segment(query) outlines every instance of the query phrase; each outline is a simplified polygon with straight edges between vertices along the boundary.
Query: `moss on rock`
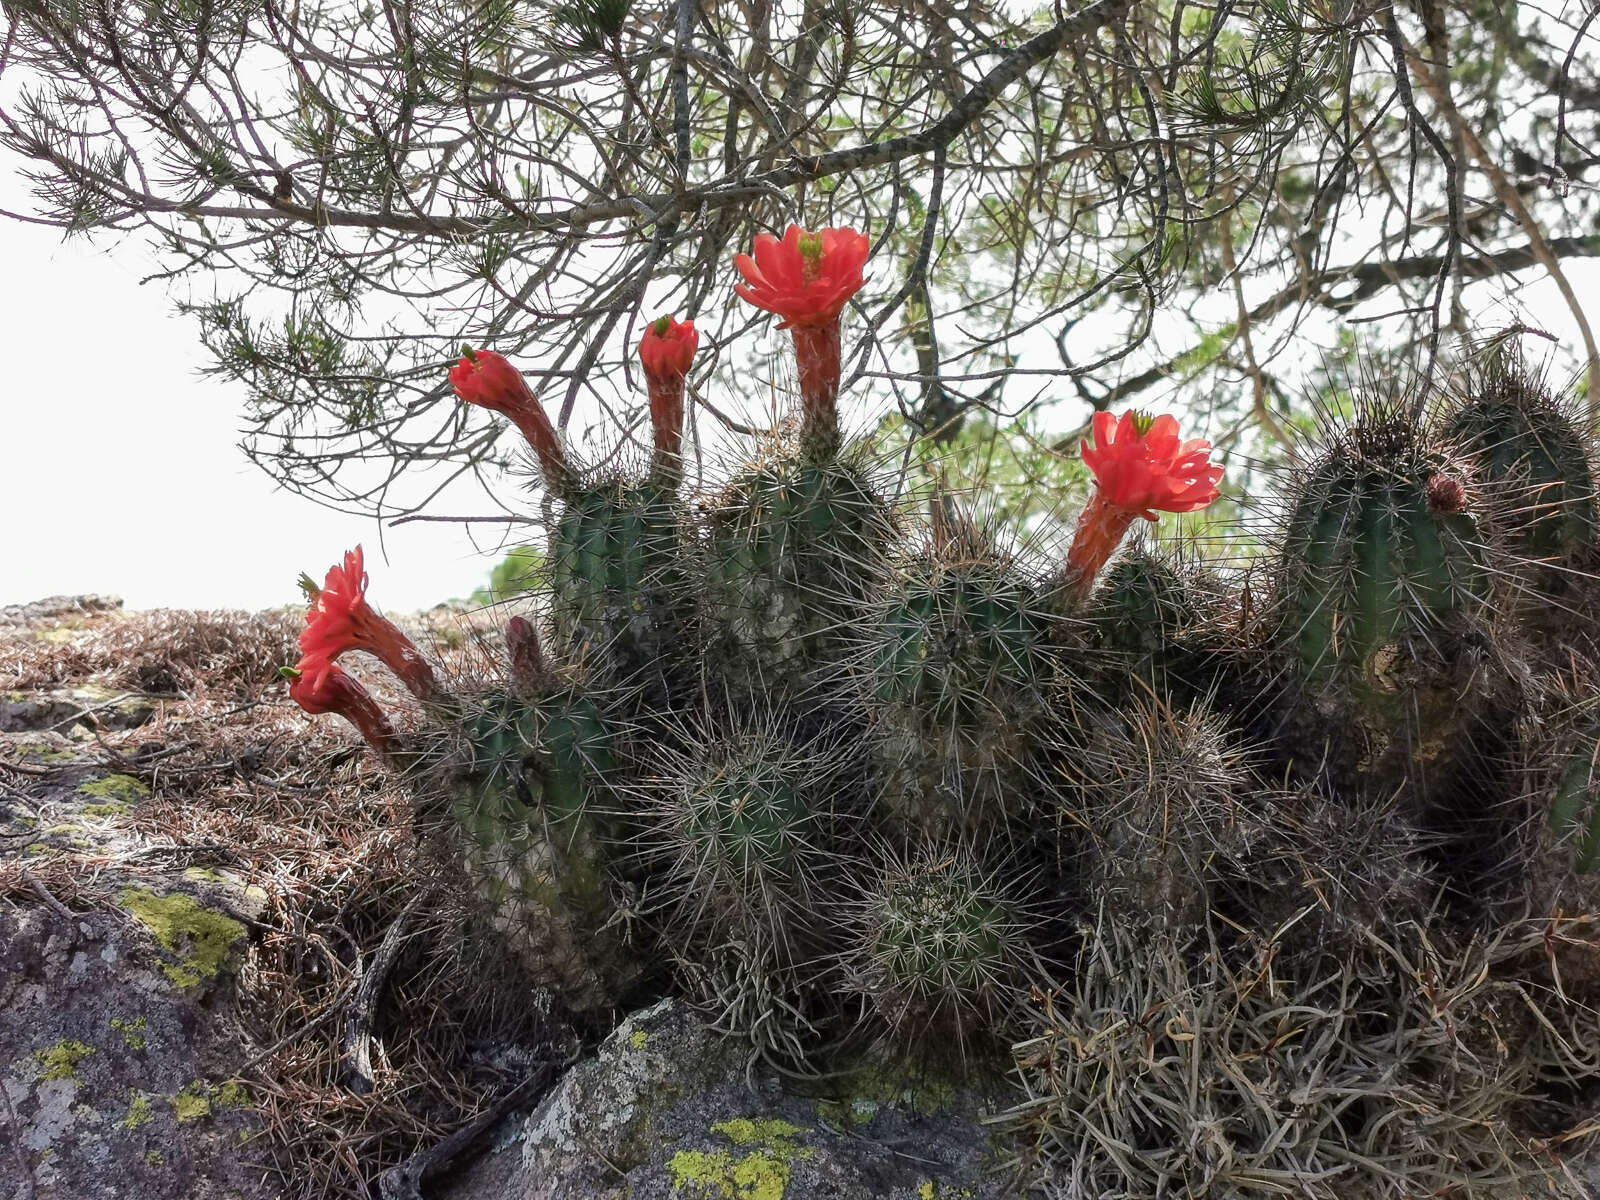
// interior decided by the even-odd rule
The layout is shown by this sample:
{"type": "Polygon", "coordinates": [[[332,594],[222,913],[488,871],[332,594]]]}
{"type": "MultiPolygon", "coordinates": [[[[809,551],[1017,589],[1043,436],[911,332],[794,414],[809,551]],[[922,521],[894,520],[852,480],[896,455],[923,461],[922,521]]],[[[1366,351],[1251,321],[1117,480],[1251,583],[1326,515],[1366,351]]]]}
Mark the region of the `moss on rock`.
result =
{"type": "Polygon", "coordinates": [[[117,802],[126,806],[131,806],[149,797],[150,791],[142,782],[131,776],[123,774],[114,774],[80,785],[77,789],[78,793],[98,800],[117,802]]]}

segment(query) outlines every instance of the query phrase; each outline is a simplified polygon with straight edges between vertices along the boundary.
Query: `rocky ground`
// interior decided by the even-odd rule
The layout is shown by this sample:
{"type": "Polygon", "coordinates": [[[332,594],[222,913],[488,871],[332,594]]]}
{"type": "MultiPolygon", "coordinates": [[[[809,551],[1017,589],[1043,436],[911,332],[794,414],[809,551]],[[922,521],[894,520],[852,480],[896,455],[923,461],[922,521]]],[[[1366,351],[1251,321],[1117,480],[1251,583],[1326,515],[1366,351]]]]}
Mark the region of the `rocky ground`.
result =
{"type": "MultiPolygon", "coordinates": [[[[669,1003],[638,1013],[588,1052],[482,939],[417,844],[404,791],[372,765],[336,720],[308,720],[287,702],[276,667],[293,661],[299,614],[123,613],[115,600],[78,596],[0,610],[0,1200],[124,1198],[612,1197],[750,1200],[986,1198],[1012,1194],[983,1120],[991,1101],[945,1082],[873,1073],[805,1088],[753,1069],[693,1013],[669,1003]]],[[[458,675],[479,666],[489,624],[443,609],[408,622],[412,635],[458,675]]],[[[377,672],[365,682],[392,708],[404,702],[377,672]]]]}

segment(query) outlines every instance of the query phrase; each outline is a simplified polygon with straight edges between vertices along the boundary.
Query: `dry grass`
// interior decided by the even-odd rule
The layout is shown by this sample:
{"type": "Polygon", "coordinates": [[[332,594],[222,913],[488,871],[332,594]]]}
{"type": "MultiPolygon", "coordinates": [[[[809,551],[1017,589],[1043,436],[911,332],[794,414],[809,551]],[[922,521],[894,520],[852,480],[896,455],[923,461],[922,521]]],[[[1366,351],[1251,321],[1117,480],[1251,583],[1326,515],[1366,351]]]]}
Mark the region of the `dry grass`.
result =
{"type": "MultiPolygon", "coordinates": [[[[74,909],[111,905],[129,877],[171,875],[191,866],[211,867],[266,896],[233,997],[243,1049],[236,1073],[257,1099],[264,1133],[245,1149],[276,1175],[288,1200],[366,1200],[379,1174],[459,1127],[527,1077],[530,1064],[568,1055],[565,1037],[529,999],[531,989],[501,955],[480,950],[474,915],[459,906],[456,889],[436,886],[437,867],[414,831],[409,797],[332,718],[309,720],[282,695],[276,668],[294,660],[298,616],[160,612],[92,618],[54,641],[12,632],[0,644],[0,689],[17,690],[89,683],[164,696],[153,722],[123,733],[97,732],[81,753],[143,780],[153,795],[122,817],[118,848],[0,862],[0,895],[39,904],[44,894],[74,909]],[[392,923],[403,914],[408,931],[375,1013],[372,1091],[354,1091],[343,1054],[346,1016],[360,979],[392,923]]],[[[480,657],[473,633],[443,627],[430,649],[445,665],[470,674],[480,657]]],[[[19,795],[50,778],[16,760],[0,758],[0,787],[19,795]]],[[[391,700],[392,682],[372,677],[371,686],[391,700]]]]}

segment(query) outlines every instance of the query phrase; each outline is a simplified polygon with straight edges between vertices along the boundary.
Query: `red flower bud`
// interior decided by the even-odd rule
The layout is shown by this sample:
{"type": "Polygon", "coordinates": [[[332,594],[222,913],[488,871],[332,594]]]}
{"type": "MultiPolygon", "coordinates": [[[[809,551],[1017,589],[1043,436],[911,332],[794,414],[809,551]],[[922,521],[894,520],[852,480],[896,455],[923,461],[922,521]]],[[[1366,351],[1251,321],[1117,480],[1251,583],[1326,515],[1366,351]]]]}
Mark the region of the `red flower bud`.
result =
{"type": "Polygon", "coordinates": [[[472,351],[470,347],[464,347],[465,354],[449,374],[450,382],[460,400],[504,414],[516,424],[538,456],[548,478],[554,483],[563,482],[569,474],[555,429],[522,375],[501,355],[489,350],[472,351]]]}
{"type": "Polygon", "coordinates": [[[698,335],[692,320],[680,323],[668,315],[651,324],[640,344],[639,353],[647,378],[657,471],[663,475],[673,477],[677,475],[684,420],[684,382],[698,344],[698,335]]]}

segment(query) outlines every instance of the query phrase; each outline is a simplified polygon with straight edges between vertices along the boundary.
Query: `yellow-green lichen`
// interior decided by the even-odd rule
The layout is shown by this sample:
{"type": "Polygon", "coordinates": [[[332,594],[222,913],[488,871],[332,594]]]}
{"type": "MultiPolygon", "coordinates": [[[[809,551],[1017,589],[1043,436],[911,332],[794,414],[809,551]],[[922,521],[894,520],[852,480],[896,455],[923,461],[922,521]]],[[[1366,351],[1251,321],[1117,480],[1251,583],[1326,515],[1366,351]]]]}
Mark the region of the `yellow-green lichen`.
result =
{"type": "Polygon", "coordinates": [[[229,1081],[222,1084],[216,1091],[216,1100],[219,1106],[225,1109],[234,1110],[254,1108],[256,1103],[252,1093],[247,1086],[237,1081],[229,1081]]]}
{"type": "Polygon", "coordinates": [[[179,961],[161,963],[161,970],[178,988],[192,988],[217,975],[235,944],[244,937],[245,929],[241,923],[223,914],[207,909],[188,895],[179,893],[164,897],[143,889],[129,888],[120,895],[119,903],[152,931],[159,945],[179,961]],[[186,941],[191,948],[187,956],[181,948],[186,941]]]}
{"type": "Polygon", "coordinates": [[[791,1151],[795,1148],[791,1140],[810,1131],[780,1119],[737,1118],[714,1124],[710,1127],[713,1132],[721,1133],[737,1146],[760,1145],[791,1151]]]}
{"type": "Polygon", "coordinates": [[[187,1123],[209,1118],[212,1113],[212,1106],[209,1090],[203,1082],[195,1081],[171,1098],[177,1120],[181,1123],[187,1123]]]}
{"type": "Polygon", "coordinates": [[[36,1051],[34,1055],[41,1068],[40,1081],[75,1080],[77,1067],[85,1059],[96,1052],[93,1048],[77,1041],[64,1041],[46,1050],[36,1051]]]}
{"type": "Polygon", "coordinates": [[[682,1192],[701,1200],[783,1200],[791,1175],[790,1165],[769,1151],[759,1150],[736,1160],[726,1149],[712,1152],[696,1151],[679,1151],[666,1165],[672,1178],[674,1193],[682,1192]]]}
{"type": "Polygon", "coordinates": [[[135,1089],[129,1089],[131,1099],[128,1114],[121,1124],[123,1129],[131,1132],[153,1121],[153,1110],[149,1098],[141,1094],[135,1089]]]}
{"type": "Polygon", "coordinates": [[[677,1152],[666,1166],[676,1192],[683,1192],[697,1200],[782,1200],[791,1178],[792,1162],[812,1158],[814,1151],[797,1147],[793,1139],[809,1131],[781,1119],[737,1118],[711,1125],[711,1129],[739,1147],[755,1147],[739,1157],[729,1150],[677,1152]]]}
{"type": "Polygon", "coordinates": [[[117,801],[127,805],[133,805],[150,796],[149,789],[139,780],[124,774],[115,774],[80,785],[77,793],[102,801],[117,801]]]}
{"type": "Polygon", "coordinates": [[[195,866],[190,866],[183,871],[184,877],[193,881],[211,883],[224,883],[223,877],[213,869],[195,866]]]}
{"type": "Polygon", "coordinates": [[[924,1180],[920,1185],[917,1193],[920,1200],[937,1200],[938,1193],[936,1184],[930,1180],[924,1180]]]}
{"type": "Polygon", "coordinates": [[[151,1149],[144,1152],[143,1159],[147,1165],[158,1168],[165,1165],[165,1160],[163,1155],[158,1151],[151,1149]]]}
{"type": "Polygon", "coordinates": [[[12,748],[18,755],[36,759],[45,762],[60,762],[71,761],[76,757],[72,752],[52,749],[50,745],[43,743],[16,743],[12,748]]]}
{"type": "Polygon", "coordinates": [[[113,1030],[121,1034],[126,1048],[133,1051],[143,1051],[147,1045],[147,1040],[144,1035],[147,1025],[147,1017],[141,1016],[131,1021],[113,1017],[111,1024],[113,1030]]]}
{"type": "Polygon", "coordinates": [[[630,1035],[629,1042],[633,1049],[638,1050],[642,1050],[648,1043],[650,1036],[648,1032],[644,1030],[636,1030],[630,1035]]]}

